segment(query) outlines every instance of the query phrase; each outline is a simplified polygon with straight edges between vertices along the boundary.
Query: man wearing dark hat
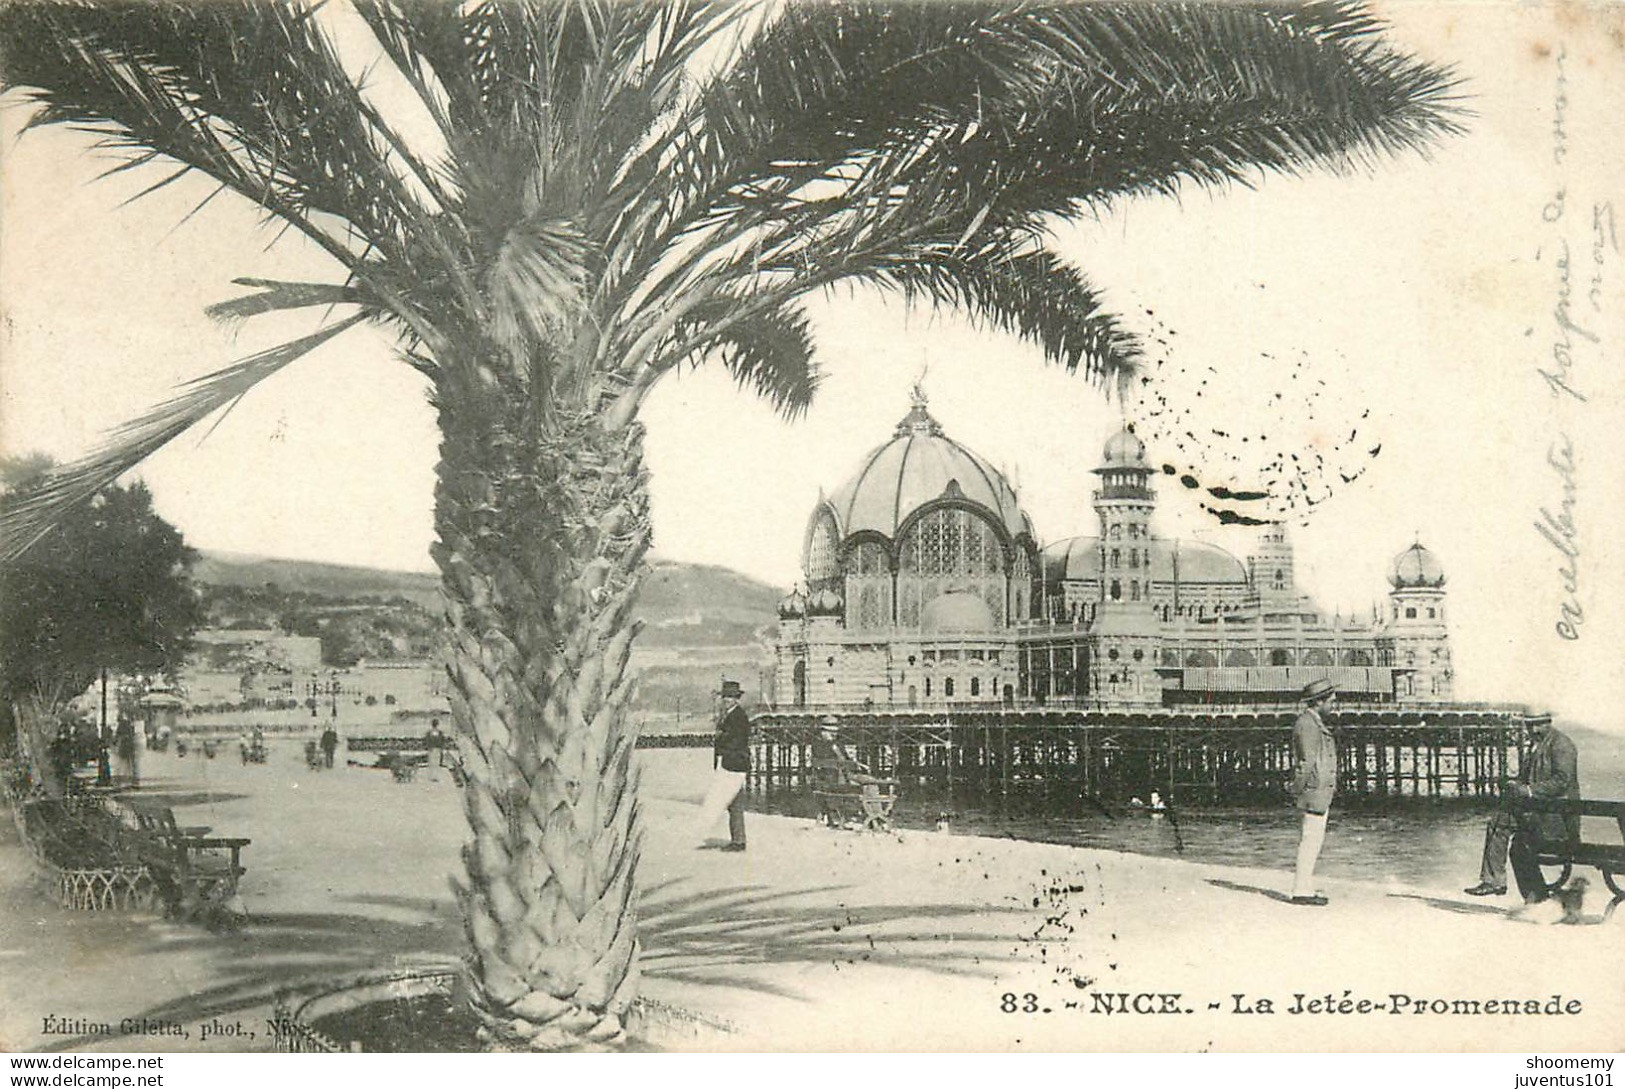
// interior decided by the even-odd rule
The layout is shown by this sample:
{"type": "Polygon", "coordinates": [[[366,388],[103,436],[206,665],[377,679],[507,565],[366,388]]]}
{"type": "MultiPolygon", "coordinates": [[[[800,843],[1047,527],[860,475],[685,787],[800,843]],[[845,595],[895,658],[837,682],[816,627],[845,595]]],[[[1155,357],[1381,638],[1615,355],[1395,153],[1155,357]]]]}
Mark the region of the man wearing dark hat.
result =
{"type": "Polygon", "coordinates": [[[1507,891],[1506,871],[1509,855],[1518,890],[1527,905],[1539,902],[1549,897],[1536,860],[1541,843],[1579,838],[1578,816],[1566,817],[1560,814],[1521,812],[1510,802],[1520,798],[1580,798],[1576,747],[1570,739],[1553,727],[1551,715],[1541,715],[1527,721],[1534,733],[1534,746],[1523,762],[1517,781],[1507,782],[1503,797],[1504,803],[1491,820],[1486,831],[1479,884],[1464,891],[1473,896],[1504,895],[1507,891]]]}
{"type": "MultiPolygon", "coordinates": [[[[750,765],[749,739],[750,721],[740,703],[744,691],[738,682],[724,679],[720,693],[723,707],[718,723],[714,748],[714,766],[724,771],[741,775],[748,773],[750,765]]],[[[728,851],[743,851],[747,848],[744,818],[744,791],[740,788],[727,804],[729,831],[729,843],[722,849],[728,851]]]]}
{"type": "Polygon", "coordinates": [[[1322,677],[1308,683],[1301,692],[1302,707],[1293,728],[1295,766],[1291,789],[1302,818],[1291,903],[1300,905],[1325,906],[1329,901],[1315,889],[1314,874],[1325,836],[1328,810],[1335,791],[1337,779],[1337,753],[1334,737],[1324,715],[1335,703],[1336,685],[1322,677]]]}

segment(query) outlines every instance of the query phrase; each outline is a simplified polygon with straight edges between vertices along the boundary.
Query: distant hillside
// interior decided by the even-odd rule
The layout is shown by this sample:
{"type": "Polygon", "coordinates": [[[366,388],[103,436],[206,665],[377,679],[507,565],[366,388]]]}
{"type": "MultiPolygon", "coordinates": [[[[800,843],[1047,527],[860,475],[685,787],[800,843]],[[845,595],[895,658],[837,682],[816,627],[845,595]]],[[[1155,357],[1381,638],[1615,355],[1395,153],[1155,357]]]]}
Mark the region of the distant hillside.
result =
{"type": "Polygon", "coordinates": [[[725,567],[656,561],[645,579],[635,614],[646,622],[638,643],[642,648],[741,645],[751,643],[759,630],[776,622],[776,607],[783,591],[725,567]]]}
{"type": "MultiPolygon", "coordinates": [[[[727,568],[656,560],[644,582],[635,614],[646,623],[639,645],[640,650],[751,646],[775,621],[781,590],[727,568]]],[[[283,594],[307,594],[335,599],[404,598],[439,616],[439,581],[437,575],[221,553],[203,552],[193,574],[198,583],[258,590],[273,582],[283,594]]]]}
{"type": "Polygon", "coordinates": [[[436,574],[384,570],[371,568],[203,551],[193,573],[195,581],[212,585],[260,588],[272,582],[283,592],[302,592],[331,598],[380,598],[403,597],[435,613],[439,614],[439,578],[436,574]]]}

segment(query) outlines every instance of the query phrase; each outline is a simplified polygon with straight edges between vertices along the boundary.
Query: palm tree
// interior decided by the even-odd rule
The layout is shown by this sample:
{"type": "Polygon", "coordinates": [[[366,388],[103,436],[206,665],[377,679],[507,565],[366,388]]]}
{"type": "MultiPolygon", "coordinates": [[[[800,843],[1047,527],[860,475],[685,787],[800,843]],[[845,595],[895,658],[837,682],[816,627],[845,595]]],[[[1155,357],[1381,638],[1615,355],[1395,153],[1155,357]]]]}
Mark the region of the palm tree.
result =
{"type": "Polygon", "coordinates": [[[201,378],[58,476],[52,490],[4,526],[12,554],[47,531],[53,517],[305,353],[363,322],[397,333],[401,360],[427,377],[441,430],[434,515],[449,634],[446,659],[471,832],[458,889],[472,952],[475,1002],[492,1040],[507,1046],[554,1047],[615,1039],[635,988],[639,822],[626,661],[639,625],[630,616],[651,534],[639,410],[657,380],[684,365],[712,360],[792,418],[807,406],[819,379],[803,297],[856,280],[962,314],[1031,342],[1050,360],[1105,384],[1134,368],[1138,347],[1083,276],[1045,248],[1047,223],[1121,197],[1321,168],[1358,168],[1456,130],[1449,73],[1393,51],[1373,18],[1351,3],[876,3],[861,0],[747,7],[696,0],[356,0],[339,14],[296,1],[12,2],[0,14],[5,83],[32,97],[33,121],[93,132],[121,169],[162,166],[153,189],[194,170],[330,255],[334,276],[321,282],[237,281],[250,290],[211,309],[224,320],[304,307],[329,308],[319,330],[201,378]],[[435,135],[408,137],[399,94],[377,94],[380,65],[435,135]]]}

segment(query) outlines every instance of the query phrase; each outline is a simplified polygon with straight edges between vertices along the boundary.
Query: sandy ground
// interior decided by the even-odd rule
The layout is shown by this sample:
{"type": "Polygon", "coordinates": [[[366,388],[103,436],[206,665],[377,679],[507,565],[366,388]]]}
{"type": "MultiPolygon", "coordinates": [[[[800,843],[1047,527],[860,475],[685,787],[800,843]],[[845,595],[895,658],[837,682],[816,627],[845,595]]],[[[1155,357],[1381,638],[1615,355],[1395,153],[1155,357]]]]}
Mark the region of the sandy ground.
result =
{"type": "MultiPolygon", "coordinates": [[[[1060,846],[922,832],[878,835],[828,830],[807,821],[751,814],[747,853],[699,849],[693,822],[704,785],[681,761],[651,768],[645,784],[642,993],[732,1026],[699,1046],[743,1050],[1105,1050],[1616,1051],[1625,1046],[1625,910],[1602,922],[1607,893],[1595,882],[1580,925],[1554,925],[1509,915],[1510,899],[1485,904],[1448,889],[1328,881],[1329,908],[1284,903],[1285,871],[1221,867],[1060,846]],[[1514,999],[1578,1013],[1412,1013],[1419,1002],[1514,999]],[[1350,1012],[1309,1012],[1312,1001],[1350,999],[1350,1012]],[[1412,999],[1396,1014],[1394,994],[1412,999]]],[[[36,892],[9,823],[0,833],[0,1048],[97,1050],[260,1049],[270,1044],[264,1019],[276,993],[362,969],[456,961],[462,936],[447,884],[464,834],[456,791],[443,771],[404,785],[367,769],[306,772],[293,745],[279,745],[267,767],[167,756],[149,762],[150,793],[170,800],[182,822],[253,838],[241,892],[253,922],[232,936],[136,915],[61,912],[36,892]],[[126,1017],[180,1023],[188,1036],[84,1037],[71,1022],[118,1024],[126,1017]],[[67,1020],[67,1032],[49,1032],[48,1015],[67,1020]]]]}

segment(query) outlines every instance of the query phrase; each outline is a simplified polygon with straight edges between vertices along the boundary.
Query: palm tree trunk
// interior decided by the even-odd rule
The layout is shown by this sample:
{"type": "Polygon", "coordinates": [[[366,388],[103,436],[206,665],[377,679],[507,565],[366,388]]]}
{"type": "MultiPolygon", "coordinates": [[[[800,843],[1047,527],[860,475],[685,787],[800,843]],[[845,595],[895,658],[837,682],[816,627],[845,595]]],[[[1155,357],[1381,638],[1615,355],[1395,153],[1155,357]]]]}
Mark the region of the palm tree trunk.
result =
{"type": "Polygon", "coordinates": [[[633,687],[626,664],[638,625],[629,620],[650,538],[641,424],[607,432],[594,414],[551,415],[539,426],[534,410],[481,390],[437,389],[443,437],[436,495],[439,564],[450,633],[446,664],[457,742],[465,772],[464,807],[472,835],[463,852],[465,878],[455,883],[473,956],[474,1000],[491,1044],[547,1050],[617,1041],[636,985],[636,869],[640,840],[633,760],[635,733],[626,711],[633,687]]]}

